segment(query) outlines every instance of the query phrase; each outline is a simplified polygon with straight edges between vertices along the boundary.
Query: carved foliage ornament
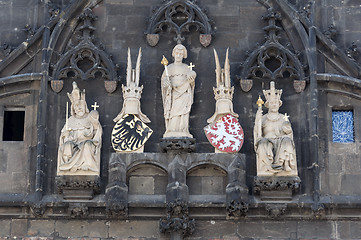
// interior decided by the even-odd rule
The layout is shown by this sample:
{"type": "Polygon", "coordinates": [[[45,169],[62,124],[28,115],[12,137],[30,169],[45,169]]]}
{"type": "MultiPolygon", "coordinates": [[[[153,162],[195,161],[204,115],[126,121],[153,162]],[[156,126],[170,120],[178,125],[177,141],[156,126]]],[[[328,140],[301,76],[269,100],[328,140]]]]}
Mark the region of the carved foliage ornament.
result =
{"type": "Polygon", "coordinates": [[[201,33],[200,38],[200,43],[206,48],[211,42],[212,29],[211,26],[210,21],[207,16],[204,12],[200,7],[196,5],[194,0],[169,0],[156,10],[154,14],[151,18],[146,32],[147,41],[150,46],[156,46],[159,40],[159,33],[166,32],[175,34],[174,40],[180,43],[185,40],[183,33],[188,32],[195,31],[201,33]]]}
{"type": "Polygon", "coordinates": [[[93,38],[92,32],[96,29],[92,25],[92,21],[96,19],[91,10],[87,8],[79,18],[82,22],[82,26],[78,27],[77,32],[80,33],[80,42],[74,47],[70,47],[70,50],[64,54],[55,66],[51,84],[52,89],[56,92],[60,92],[63,87],[63,81],[66,79],[80,79],[85,80],[100,79],[104,80],[106,90],[110,93],[116,90],[117,80],[115,67],[108,54],[96,46],[93,42],[93,38]]]}
{"type": "Polygon", "coordinates": [[[165,219],[161,219],[160,222],[159,228],[162,233],[169,232],[180,232],[183,236],[185,235],[189,235],[193,233],[195,229],[195,221],[194,219],[190,220],[188,214],[188,204],[180,199],[177,199],[173,202],[171,202],[167,203],[167,218],[165,219]]]}
{"type": "Polygon", "coordinates": [[[296,92],[303,92],[305,85],[305,78],[303,68],[300,62],[295,54],[281,44],[278,40],[279,39],[278,32],[282,29],[276,25],[276,21],[282,20],[279,13],[270,8],[267,15],[263,19],[268,21],[268,25],[263,29],[268,33],[266,37],[266,42],[251,53],[243,65],[243,71],[242,69],[240,84],[243,91],[247,92],[251,90],[253,83],[252,81],[258,79],[267,79],[271,80],[282,79],[286,79],[293,80],[296,92]]]}

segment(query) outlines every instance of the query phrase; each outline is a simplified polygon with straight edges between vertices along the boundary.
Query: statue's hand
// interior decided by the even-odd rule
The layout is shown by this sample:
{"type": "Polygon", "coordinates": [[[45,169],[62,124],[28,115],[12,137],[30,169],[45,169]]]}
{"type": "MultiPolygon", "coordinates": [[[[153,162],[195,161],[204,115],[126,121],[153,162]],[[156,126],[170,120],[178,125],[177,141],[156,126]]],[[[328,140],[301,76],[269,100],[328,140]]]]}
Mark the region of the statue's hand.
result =
{"type": "Polygon", "coordinates": [[[192,86],[194,86],[194,85],[196,74],[193,70],[191,73],[187,75],[187,79],[188,83],[192,86]]]}
{"type": "Polygon", "coordinates": [[[263,112],[262,108],[258,108],[257,112],[256,113],[255,121],[257,122],[261,120],[263,112]]]}
{"type": "Polygon", "coordinates": [[[286,121],[284,121],[282,125],[282,129],[285,134],[289,134],[292,133],[292,128],[290,122],[286,121]]]}

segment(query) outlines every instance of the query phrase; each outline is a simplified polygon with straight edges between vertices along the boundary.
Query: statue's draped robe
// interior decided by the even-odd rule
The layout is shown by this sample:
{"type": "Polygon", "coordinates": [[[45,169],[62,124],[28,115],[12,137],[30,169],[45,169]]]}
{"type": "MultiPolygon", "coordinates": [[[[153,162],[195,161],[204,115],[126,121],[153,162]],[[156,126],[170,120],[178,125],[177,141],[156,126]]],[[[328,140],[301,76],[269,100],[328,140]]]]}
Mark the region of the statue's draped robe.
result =
{"type": "MultiPolygon", "coordinates": [[[[262,118],[262,138],[259,139],[255,139],[255,148],[257,159],[257,175],[274,175],[272,174],[280,175],[297,176],[297,167],[295,147],[293,139],[293,133],[290,122],[284,120],[284,115],[279,113],[277,118],[273,120],[268,119],[268,114],[265,114],[262,118]]],[[[254,127],[255,131],[257,130],[257,126],[254,127]]]]}
{"type": "Polygon", "coordinates": [[[80,173],[83,175],[99,175],[100,169],[100,157],[102,129],[98,119],[97,112],[95,115],[93,110],[90,114],[86,114],[85,118],[78,118],[71,116],[68,121],[68,127],[69,131],[66,131],[66,125],[62,130],[60,137],[58,155],[58,175],[76,175],[80,173]]]}
{"type": "Polygon", "coordinates": [[[174,64],[170,64],[168,69],[170,84],[169,86],[166,82],[168,81],[165,70],[161,79],[162,91],[162,95],[164,111],[164,116],[166,124],[166,131],[163,137],[193,137],[189,132],[188,126],[189,124],[189,116],[192,104],[193,104],[194,86],[194,82],[190,83],[187,79],[190,74],[195,74],[195,72],[188,69],[188,65],[182,63],[175,66],[174,64]]]}

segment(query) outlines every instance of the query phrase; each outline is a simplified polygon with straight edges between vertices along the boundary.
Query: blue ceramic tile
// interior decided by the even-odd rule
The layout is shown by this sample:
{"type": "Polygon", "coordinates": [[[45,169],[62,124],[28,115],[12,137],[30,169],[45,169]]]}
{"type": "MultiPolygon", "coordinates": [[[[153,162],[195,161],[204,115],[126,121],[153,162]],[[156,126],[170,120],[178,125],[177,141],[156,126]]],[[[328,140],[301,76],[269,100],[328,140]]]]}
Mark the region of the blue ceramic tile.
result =
{"type": "Polygon", "coordinates": [[[353,112],[351,111],[333,111],[332,114],[332,118],[333,138],[333,142],[344,143],[354,142],[354,123],[353,112]]]}

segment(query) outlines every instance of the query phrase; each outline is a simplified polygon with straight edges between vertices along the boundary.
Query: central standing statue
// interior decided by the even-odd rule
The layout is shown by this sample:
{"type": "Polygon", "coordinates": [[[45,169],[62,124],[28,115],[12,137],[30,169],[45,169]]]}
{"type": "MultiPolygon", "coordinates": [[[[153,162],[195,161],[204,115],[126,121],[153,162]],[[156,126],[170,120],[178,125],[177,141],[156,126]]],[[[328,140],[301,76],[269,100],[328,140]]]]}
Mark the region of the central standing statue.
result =
{"type": "Polygon", "coordinates": [[[190,66],[182,63],[183,58],[187,58],[187,49],[181,44],[177,44],[172,51],[172,55],[175,61],[167,67],[167,63],[165,57],[161,63],[164,64],[165,68],[161,78],[161,82],[162,96],[166,129],[163,138],[178,138],[182,137],[189,138],[194,138],[189,132],[189,118],[191,107],[193,103],[194,88],[195,84],[196,72],[192,70],[192,62],[190,66]]]}

